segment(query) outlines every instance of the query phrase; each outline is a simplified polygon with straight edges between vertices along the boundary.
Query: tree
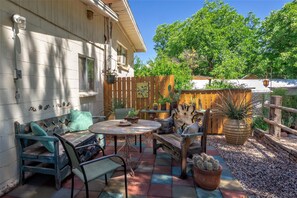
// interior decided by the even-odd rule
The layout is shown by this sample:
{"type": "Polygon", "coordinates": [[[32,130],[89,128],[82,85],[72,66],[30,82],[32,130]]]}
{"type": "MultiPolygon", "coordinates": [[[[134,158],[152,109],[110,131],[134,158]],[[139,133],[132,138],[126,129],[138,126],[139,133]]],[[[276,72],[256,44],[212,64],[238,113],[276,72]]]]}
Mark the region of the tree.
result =
{"type": "Polygon", "coordinates": [[[154,39],[156,43],[155,48],[157,52],[157,56],[167,56],[171,58],[176,58],[185,67],[189,67],[189,60],[184,54],[188,52],[193,53],[190,64],[193,75],[211,75],[216,77],[229,78],[238,78],[243,76],[249,72],[257,63],[257,57],[259,50],[257,31],[258,31],[259,21],[251,12],[248,17],[245,18],[237,13],[233,8],[219,0],[211,2],[206,1],[204,7],[190,18],[182,22],[178,22],[168,25],[162,25],[158,27],[154,39]]]}
{"type": "Polygon", "coordinates": [[[297,72],[297,1],[295,0],[294,1],[285,5],[281,10],[272,12],[270,16],[266,18],[262,25],[261,30],[261,37],[262,51],[263,55],[261,64],[260,66],[266,70],[267,74],[273,72],[272,76],[275,78],[296,78],[297,72]]]}

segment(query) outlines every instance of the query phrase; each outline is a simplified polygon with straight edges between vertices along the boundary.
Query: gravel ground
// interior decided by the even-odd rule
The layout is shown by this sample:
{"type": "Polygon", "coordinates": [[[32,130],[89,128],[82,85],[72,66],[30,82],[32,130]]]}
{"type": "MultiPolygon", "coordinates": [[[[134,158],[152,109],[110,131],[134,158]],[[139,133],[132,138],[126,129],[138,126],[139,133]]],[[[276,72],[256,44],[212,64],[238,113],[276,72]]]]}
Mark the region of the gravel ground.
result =
{"type": "Polygon", "coordinates": [[[280,153],[278,153],[266,147],[262,144],[252,137],[242,146],[235,146],[226,144],[224,136],[212,136],[208,135],[208,144],[215,147],[224,159],[233,174],[235,178],[239,180],[249,197],[266,197],[293,198],[297,197],[297,163],[289,160],[287,157],[280,153]]]}

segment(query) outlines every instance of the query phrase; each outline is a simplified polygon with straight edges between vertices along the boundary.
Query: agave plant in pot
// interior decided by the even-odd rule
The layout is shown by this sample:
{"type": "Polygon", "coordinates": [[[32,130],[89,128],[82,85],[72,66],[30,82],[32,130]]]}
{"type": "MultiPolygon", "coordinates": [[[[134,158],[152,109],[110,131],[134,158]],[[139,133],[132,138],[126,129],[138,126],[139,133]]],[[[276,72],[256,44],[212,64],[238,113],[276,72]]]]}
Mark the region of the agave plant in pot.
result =
{"type": "Polygon", "coordinates": [[[251,134],[251,120],[253,111],[253,107],[256,101],[252,103],[251,99],[248,99],[246,91],[242,96],[244,97],[239,97],[234,94],[229,90],[230,93],[220,94],[220,103],[216,105],[219,113],[227,118],[224,123],[223,128],[223,132],[225,136],[227,143],[237,145],[243,145],[251,134]]]}
{"type": "Polygon", "coordinates": [[[193,164],[194,180],[198,186],[199,186],[204,189],[209,190],[214,190],[218,187],[220,183],[220,179],[222,172],[222,167],[219,163],[219,161],[214,159],[213,157],[208,155],[204,153],[200,154],[202,155],[194,154],[193,157],[193,164]]]}

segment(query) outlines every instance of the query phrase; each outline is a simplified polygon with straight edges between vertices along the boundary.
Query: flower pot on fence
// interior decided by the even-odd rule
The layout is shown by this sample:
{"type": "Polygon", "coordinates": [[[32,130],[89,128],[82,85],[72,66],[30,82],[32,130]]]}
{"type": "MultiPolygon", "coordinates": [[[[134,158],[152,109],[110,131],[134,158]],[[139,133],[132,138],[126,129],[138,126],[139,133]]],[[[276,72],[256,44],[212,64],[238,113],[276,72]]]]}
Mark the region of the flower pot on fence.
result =
{"type": "Polygon", "coordinates": [[[251,129],[250,125],[243,120],[227,119],[225,123],[224,122],[223,130],[226,140],[227,143],[237,145],[243,145],[251,134],[251,129]]]}
{"type": "Polygon", "coordinates": [[[116,75],[106,75],[106,79],[108,84],[112,84],[115,83],[116,79],[116,75]]]}
{"type": "Polygon", "coordinates": [[[220,165],[218,170],[213,171],[205,170],[201,170],[200,168],[196,167],[193,166],[194,176],[194,180],[198,186],[204,189],[209,190],[215,190],[219,185],[222,172],[222,168],[220,165]]]}

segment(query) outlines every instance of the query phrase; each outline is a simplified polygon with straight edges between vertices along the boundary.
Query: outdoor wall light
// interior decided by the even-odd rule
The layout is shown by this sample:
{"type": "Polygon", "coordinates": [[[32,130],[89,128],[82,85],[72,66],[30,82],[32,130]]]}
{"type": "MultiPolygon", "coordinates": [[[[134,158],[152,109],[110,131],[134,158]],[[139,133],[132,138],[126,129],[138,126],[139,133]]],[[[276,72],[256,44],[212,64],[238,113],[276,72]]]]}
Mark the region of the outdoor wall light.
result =
{"type": "Polygon", "coordinates": [[[87,18],[90,20],[92,20],[94,15],[94,12],[91,10],[87,10],[87,18]]]}
{"type": "Polygon", "coordinates": [[[16,24],[17,24],[18,28],[21,29],[26,29],[26,18],[22,16],[21,16],[18,14],[14,14],[12,17],[13,22],[16,24]]]}

